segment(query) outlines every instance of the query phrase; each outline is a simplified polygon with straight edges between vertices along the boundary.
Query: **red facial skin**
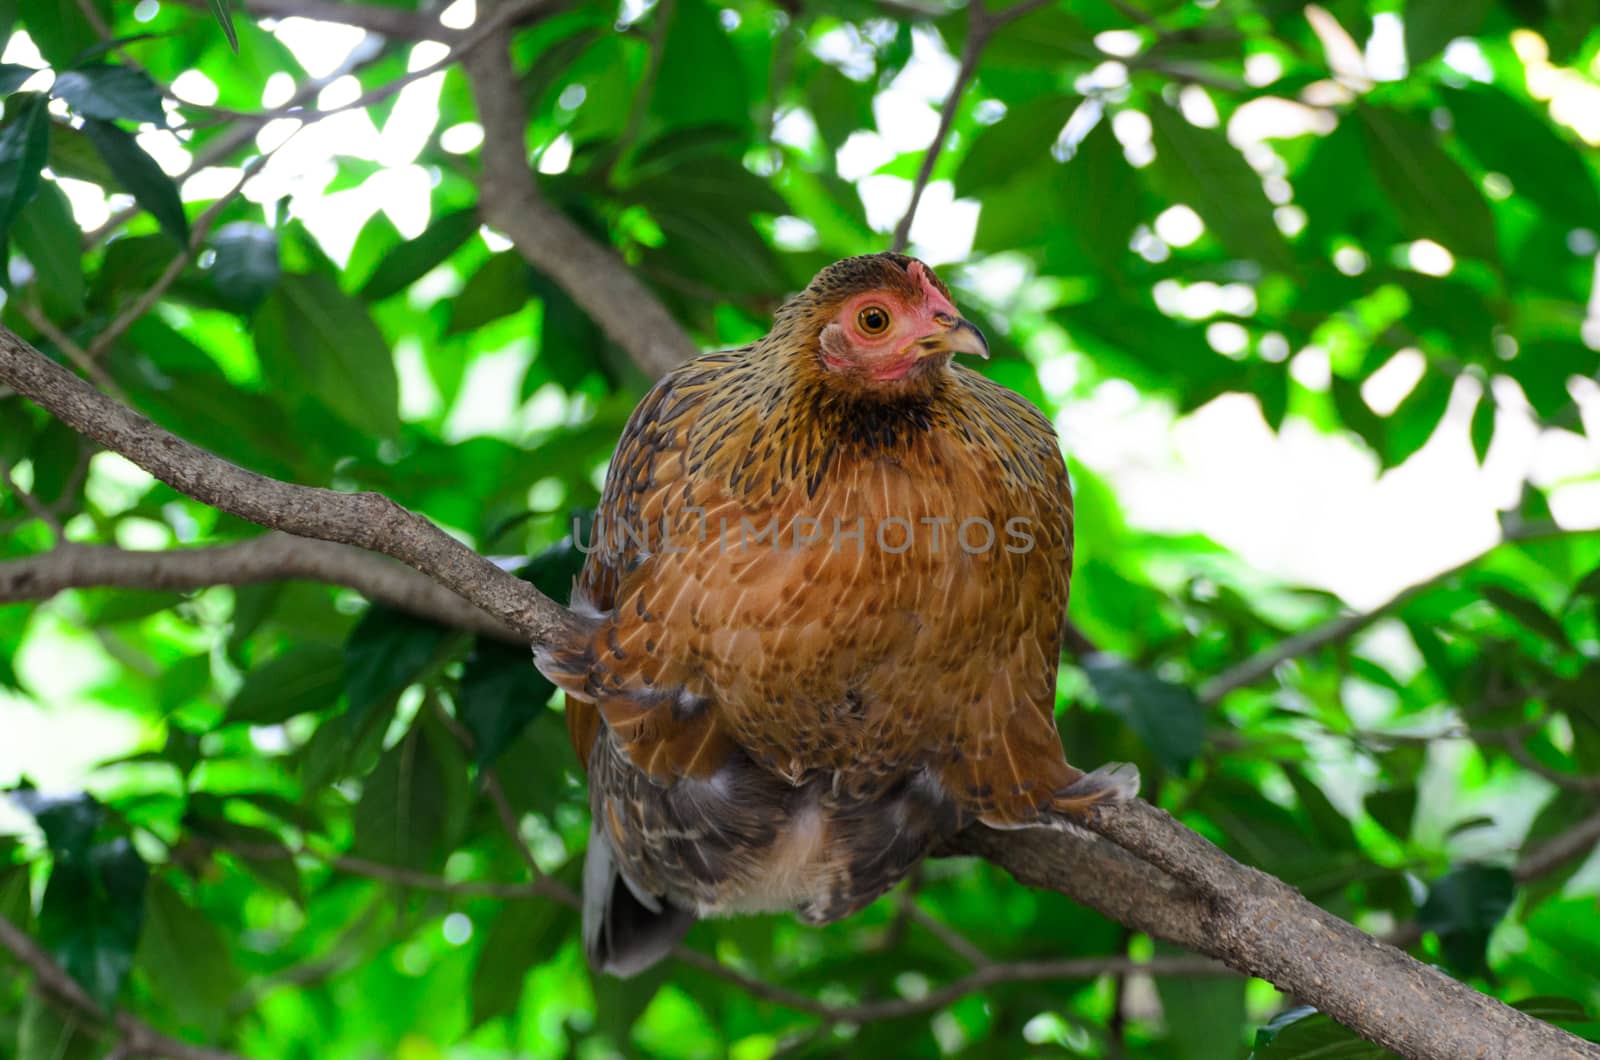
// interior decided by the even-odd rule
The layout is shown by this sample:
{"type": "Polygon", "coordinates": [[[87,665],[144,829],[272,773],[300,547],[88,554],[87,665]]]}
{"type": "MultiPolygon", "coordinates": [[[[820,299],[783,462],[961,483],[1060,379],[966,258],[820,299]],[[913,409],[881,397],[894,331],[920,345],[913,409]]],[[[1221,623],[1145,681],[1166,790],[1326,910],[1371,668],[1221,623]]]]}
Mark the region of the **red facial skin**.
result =
{"type": "Polygon", "coordinates": [[[824,330],[822,348],[824,362],[834,370],[860,372],[873,381],[890,382],[902,379],[930,352],[920,344],[923,340],[944,335],[960,317],[954,305],[932,284],[920,262],[913,262],[910,268],[911,277],[921,288],[920,295],[909,300],[899,293],[883,289],[854,296],[843,304],[833,323],[824,330]],[[879,335],[870,335],[861,328],[858,318],[863,310],[874,305],[882,308],[890,315],[890,326],[879,335]]]}

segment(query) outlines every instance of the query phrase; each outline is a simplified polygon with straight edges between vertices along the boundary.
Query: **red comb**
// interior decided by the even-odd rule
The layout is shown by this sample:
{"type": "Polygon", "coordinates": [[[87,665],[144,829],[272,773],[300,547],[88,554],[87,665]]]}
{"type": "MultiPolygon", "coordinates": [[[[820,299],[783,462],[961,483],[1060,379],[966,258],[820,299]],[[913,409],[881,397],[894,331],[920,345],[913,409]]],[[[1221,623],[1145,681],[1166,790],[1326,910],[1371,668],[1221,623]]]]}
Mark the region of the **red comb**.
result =
{"type": "Polygon", "coordinates": [[[921,261],[912,261],[908,269],[909,275],[913,282],[920,286],[931,309],[936,312],[946,313],[952,316],[960,316],[956,308],[946,295],[942,292],[934,281],[931,271],[921,261]]]}

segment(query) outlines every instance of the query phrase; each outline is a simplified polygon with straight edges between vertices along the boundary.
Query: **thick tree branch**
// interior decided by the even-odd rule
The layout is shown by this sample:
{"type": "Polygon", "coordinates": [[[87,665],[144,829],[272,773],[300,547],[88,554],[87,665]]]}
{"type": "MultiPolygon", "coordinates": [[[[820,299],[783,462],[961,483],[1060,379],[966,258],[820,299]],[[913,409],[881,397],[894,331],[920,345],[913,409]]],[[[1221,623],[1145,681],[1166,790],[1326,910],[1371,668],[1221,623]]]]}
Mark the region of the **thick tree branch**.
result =
{"type": "Polygon", "coordinates": [[[458,542],[426,520],[376,493],[345,493],[288,484],[238,467],[165,431],[141,415],[108,398],[34,350],[9,330],[0,326],[0,378],[71,427],[125,457],[184,494],[259,525],[317,539],[353,545],[397,558],[482,608],[535,644],[552,640],[576,630],[580,620],[529,585],[458,542]]]}
{"type": "MultiPolygon", "coordinates": [[[[1409,1056],[1435,1058],[1480,1055],[1600,1058],[1600,1049],[1484,996],[1317,908],[1281,881],[1240,865],[1163,812],[1136,801],[1104,809],[1087,823],[1117,845],[1039,829],[995,834],[978,828],[961,837],[957,849],[989,858],[1025,882],[1057,889],[1133,928],[1211,956],[1308,1001],[1369,1039],[1409,1056]]],[[[581,620],[411,512],[376,494],[347,494],[292,485],[249,472],[174,436],[102,394],[0,327],[0,378],[72,427],[129,459],[186,495],[260,525],[385,553],[422,571],[539,644],[570,636],[581,620]]],[[[713,958],[684,957],[722,968],[713,958]]]]}
{"type": "Polygon", "coordinates": [[[108,1026],[119,1037],[118,1050],[120,1055],[131,1057],[163,1057],[169,1060],[243,1060],[235,1054],[194,1045],[163,1035],[141,1021],[123,1012],[112,1018],[42,949],[23,931],[4,916],[0,916],[0,946],[31,971],[37,987],[45,997],[100,1026],[108,1026]]]}
{"type": "Polygon", "coordinates": [[[540,195],[528,162],[525,132],[527,125],[526,107],[510,61],[505,33],[496,33],[465,55],[463,63],[471,84],[485,136],[481,152],[483,173],[479,197],[484,220],[511,240],[522,257],[560,286],[644,370],[656,377],[700,352],[659,300],[609,248],[592,239],[540,195]]]}
{"type": "Polygon", "coordinates": [[[1465,1056],[1600,1057],[1600,1048],[1534,1019],[1464,985],[1320,909],[1283,882],[1239,864],[1156,808],[1137,801],[1105,809],[1094,826],[1119,843],[1157,856],[1187,877],[1205,881],[1210,894],[1203,898],[1137,858],[1106,843],[1037,830],[1001,833],[975,828],[961,835],[951,852],[975,854],[1006,868],[1023,884],[1057,890],[1135,929],[1217,958],[1238,971],[1273,982],[1283,992],[1309,1003],[1369,1039],[1407,1057],[1452,1058],[1465,1056]]]}

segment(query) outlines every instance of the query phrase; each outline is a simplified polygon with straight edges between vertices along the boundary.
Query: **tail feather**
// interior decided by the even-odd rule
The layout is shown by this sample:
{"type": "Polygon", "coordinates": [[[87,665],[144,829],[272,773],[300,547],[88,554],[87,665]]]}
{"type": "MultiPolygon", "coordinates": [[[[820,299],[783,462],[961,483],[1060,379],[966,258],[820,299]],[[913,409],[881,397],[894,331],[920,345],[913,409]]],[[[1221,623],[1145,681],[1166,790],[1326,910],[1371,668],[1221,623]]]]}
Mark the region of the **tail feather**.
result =
{"type": "Polygon", "coordinates": [[[598,826],[591,828],[584,869],[582,912],[582,930],[586,956],[594,969],[626,979],[640,973],[667,956],[697,920],[693,913],[636,888],[620,871],[608,838],[598,826]]]}

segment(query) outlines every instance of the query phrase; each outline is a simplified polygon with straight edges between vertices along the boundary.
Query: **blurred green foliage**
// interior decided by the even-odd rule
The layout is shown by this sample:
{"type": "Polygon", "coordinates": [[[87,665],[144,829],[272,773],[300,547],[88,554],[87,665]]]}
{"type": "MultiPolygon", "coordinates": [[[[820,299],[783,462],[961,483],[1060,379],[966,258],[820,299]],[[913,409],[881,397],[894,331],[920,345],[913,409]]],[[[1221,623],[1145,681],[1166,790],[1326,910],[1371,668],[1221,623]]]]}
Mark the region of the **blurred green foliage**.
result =
{"type": "MultiPolygon", "coordinates": [[[[36,709],[22,660],[94,659],[80,704],[134,722],[141,737],[74,797],[17,786],[12,801],[37,826],[0,841],[0,913],[32,934],[91,994],[168,1032],[260,1057],[869,1055],[1377,1056],[1323,1017],[1289,1009],[1268,985],[1219,976],[1006,983],[900,1020],[834,1026],[680,962],[627,984],[587,975],[569,907],[494,891],[527,875],[480,780],[493,767],[541,869],[573,885],[588,821],[558,705],[523,651],[294,581],[180,593],[91,589],[0,607],[0,715],[36,709]]],[[[1268,0],[1083,2],[1040,6],[988,40],[931,175],[980,207],[971,262],[941,269],[997,353],[985,370],[1050,409],[1120,379],[1182,414],[1229,392],[1252,395],[1275,430],[1290,416],[1351,436],[1391,469],[1425,445],[1456,392],[1476,401],[1471,438],[1482,460],[1518,391],[1545,429],[1584,433],[1571,380],[1600,370],[1590,304],[1600,212],[1594,130],[1554,122],[1551,101],[1600,112],[1600,4],[1592,0],[1334,0],[1319,8],[1268,0]],[[1374,411],[1361,385],[1404,349],[1421,355],[1422,375],[1392,412],[1374,411]],[[1399,25],[1410,70],[1366,70],[1362,48],[1399,25]],[[1161,239],[1154,222],[1181,203],[1204,224],[1183,246],[1161,239]],[[1076,367],[1070,393],[1046,395],[1037,367],[1065,357],[1076,367]],[[1010,295],[984,298],[973,277],[995,263],[1017,270],[1010,295]],[[1202,285],[1242,288],[1248,309],[1177,297],[1202,285]],[[1295,374],[1290,353],[1323,350],[1327,380],[1295,374]]],[[[54,74],[0,64],[0,226],[10,252],[4,323],[59,359],[87,348],[102,382],[168,429],[255,470],[310,485],[382,491],[491,553],[537,556],[525,575],[561,597],[574,569],[567,514],[593,505],[611,445],[647,381],[565,292],[479,228],[472,94],[460,67],[447,70],[419,164],[431,180],[429,224],[411,239],[375,212],[347,253],[331,254],[301,219],[321,196],[378,193],[376,162],[342,154],[284,201],[189,202],[150,152],[154,126],[174,126],[194,168],[252,164],[268,78],[311,79],[249,3],[0,3],[0,41],[25,32],[54,74]],[[458,429],[473,372],[494,361],[519,410],[510,426],[458,429]],[[111,195],[112,219],[88,232],[66,193],[76,180],[111,195]],[[214,105],[179,102],[167,89],[189,70],[216,86],[214,105]]],[[[1504,514],[1505,545],[1399,601],[1376,623],[1296,656],[1218,700],[1205,683],[1342,610],[1327,593],[1265,583],[1213,542],[1130,527],[1108,485],[1075,465],[1081,524],[1072,618],[1104,653],[1064,663],[1061,729],[1075,761],[1136,760],[1148,794],[1234,854],[1485,989],[1583,1033],[1600,1003],[1600,880],[1583,845],[1553,863],[1528,856],[1600,810],[1600,540],[1556,532],[1537,488],[1504,514]]],[[[759,336],[777,302],[832,259],[885,247],[836,156],[922,48],[962,55],[969,14],[904,4],[659,0],[655,5],[552,4],[515,35],[541,191],[629,264],[705,347],[759,336]]],[[[931,862],[913,887],[821,932],[776,917],[701,924],[690,943],[758,979],[837,1004],[920,995],[970,970],[960,951],[903,914],[907,898],[999,961],[1153,954],[1153,943],[981,864],[931,862]]],[[[0,459],[32,497],[0,493],[0,560],[50,551],[55,520],[74,542],[162,548],[242,541],[258,532],[130,471],[16,396],[0,397],[0,459]]],[[[29,992],[27,973],[0,962],[0,1049],[26,1058],[103,1056],[112,1041],[29,992]]],[[[422,63],[411,42],[369,36],[347,74],[374,93],[422,63]]],[[[879,172],[914,177],[922,152],[891,159],[879,172]]],[[[363,109],[388,134],[388,94],[363,109]]],[[[401,0],[373,10],[426,18],[401,0]]]]}

